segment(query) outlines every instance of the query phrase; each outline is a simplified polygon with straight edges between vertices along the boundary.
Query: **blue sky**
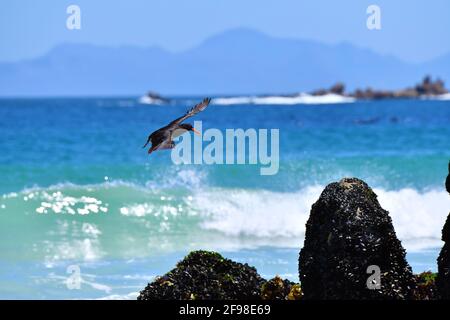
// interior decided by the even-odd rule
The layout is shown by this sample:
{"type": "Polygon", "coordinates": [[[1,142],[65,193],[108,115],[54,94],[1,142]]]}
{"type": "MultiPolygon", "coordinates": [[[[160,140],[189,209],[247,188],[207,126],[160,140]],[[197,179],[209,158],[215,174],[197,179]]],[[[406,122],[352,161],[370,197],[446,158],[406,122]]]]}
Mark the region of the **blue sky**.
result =
{"type": "Polygon", "coordinates": [[[115,1],[93,0],[38,0],[2,0],[0,15],[0,61],[15,61],[34,57],[44,54],[54,46],[63,43],[88,43],[111,46],[130,45],[148,46],[157,45],[173,51],[180,51],[194,46],[209,36],[237,27],[249,27],[274,36],[312,39],[327,43],[336,43],[345,41],[356,45],[370,48],[381,53],[394,55],[404,60],[418,62],[425,61],[450,52],[450,20],[448,16],[450,12],[450,0],[398,0],[392,1],[370,0],[345,0],[335,1],[311,0],[307,1],[295,0],[268,1],[264,0],[119,0],[115,1]],[[80,5],[82,29],[69,31],[66,27],[66,7],[71,4],[80,5]],[[381,19],[382,29],[369,31],[366,27],[366,8],[371,4],[377,4],[381,9],[381,19]]]}

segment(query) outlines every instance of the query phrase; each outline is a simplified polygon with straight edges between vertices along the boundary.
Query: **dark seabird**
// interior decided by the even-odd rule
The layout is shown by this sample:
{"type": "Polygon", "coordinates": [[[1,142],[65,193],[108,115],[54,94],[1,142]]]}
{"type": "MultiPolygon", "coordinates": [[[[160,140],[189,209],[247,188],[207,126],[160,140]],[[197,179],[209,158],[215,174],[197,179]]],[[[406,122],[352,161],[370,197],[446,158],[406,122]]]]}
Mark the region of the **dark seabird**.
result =
{"type": "Polygon", "coordinates": [[[190,124],[182,124],[182,122],[200,112],[206,109],[212,99],[206,97],[202,102],[196,105],[188,111],[187,110],[186,114],[174,120],[166,126],[159,129],[150,134],[143,148],[147,146],[150,141],[152,145],[148,151],[148,155],[149,154],[156,150],[171,149],[175,147],[175,142],[174,144],[173,139],[183,134],[188,131],[193,131],[194,133],[201,134],[190,124]]]}
{"type": "Polygon", "coordinates": [[[448,169],[449,173],[446,179],[445,186],[446,186],[446,190],[450,193],[450,160],[449,162],[448,169]]]}

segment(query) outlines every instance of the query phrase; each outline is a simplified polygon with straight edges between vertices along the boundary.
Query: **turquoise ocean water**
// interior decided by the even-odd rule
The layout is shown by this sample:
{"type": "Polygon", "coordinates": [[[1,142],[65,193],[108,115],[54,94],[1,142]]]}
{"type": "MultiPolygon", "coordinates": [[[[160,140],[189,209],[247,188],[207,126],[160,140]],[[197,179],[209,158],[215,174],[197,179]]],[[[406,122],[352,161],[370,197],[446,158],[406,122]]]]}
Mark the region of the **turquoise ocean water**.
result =
{"type": "Polygon", "coordinates": [[[147,282],[171,269],[185,254],[194,249],[216,249],[227,257],[254,265],[265,278],[278,274],[298,282],[297,260],[310,208],[326,184],[352,175],[361,178],[374,188],[383,207],[390,211],[397,234],[408,252],[407,258],[415,271],[436,270],[436,258],[441,247],[440,232],[450,208],[450,199],[443,186],[450,154],[450,101],[416,100],[383,101],[314,105],[212,105],[193,120],[202,120],[203,128],[280,129],[280,167],[277,175],[261,177],[258,165],[174,165],[168,151],[156,152],[149,157],[142,147],[149,133],[182,114],[197,98],[177,98],[173,105],[143,105],[134,97],[119,98],[35,99],[1,99],[0,107],[0,298],[134,298],[147,282]],[[79,266],[82,281],[79,289],[69,289],[66,284],[69,266],[79,266]]]}

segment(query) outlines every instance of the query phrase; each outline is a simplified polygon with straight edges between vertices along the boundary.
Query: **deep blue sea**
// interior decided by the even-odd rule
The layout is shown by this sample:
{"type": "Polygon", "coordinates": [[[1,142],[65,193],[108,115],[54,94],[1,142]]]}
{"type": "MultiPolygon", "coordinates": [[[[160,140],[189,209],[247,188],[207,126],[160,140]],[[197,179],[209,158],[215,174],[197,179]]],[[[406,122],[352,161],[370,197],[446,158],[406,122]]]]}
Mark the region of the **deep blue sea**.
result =
{"type": "Polygon", "coordinates": [[[262,276],[271,277],[277,274],[298,282],[298,254],[302,244],[310,208],[328,183],[352,176],[365,180],[375,191],[383,208],[389,210],[398,236],[407,250],[407,259],[415,271],[436,270],[436,259],[441,246],[441,230],[450,208],[450,198],[444,188],[450,154],[450,101],[410,100],[359,102],[335,104],[259,105],[212,105],[191,120],[202,120],[203,130],[232,128],[279,129],[280,168],[276,175],[260,176],[260,165],[174,165],[168,150],[155,152],[149,156],[142,147],[149,133],[181,115],[201,97],[179,98],[171,105],[141,105],[136,97],[107,98],[0,99],[0,298],[66,299],[79,298],[135,298],[150,280],[172,269],[178,260],[195,248],[218,250],[226,257],[254,265],[262,276]],[[70,289],[66,284],[74,265],[81,271],[80,289],[70,289]]]}

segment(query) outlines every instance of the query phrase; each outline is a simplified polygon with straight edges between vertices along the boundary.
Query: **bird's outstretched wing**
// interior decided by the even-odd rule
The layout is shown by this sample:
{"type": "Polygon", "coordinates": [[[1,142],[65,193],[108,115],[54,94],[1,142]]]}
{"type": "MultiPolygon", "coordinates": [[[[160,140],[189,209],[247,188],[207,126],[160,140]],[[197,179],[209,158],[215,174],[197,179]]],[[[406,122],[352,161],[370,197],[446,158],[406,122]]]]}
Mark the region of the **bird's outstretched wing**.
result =
{"type": "Polygon", "coordinates": [[[205,98],[202,102],[196,105],[186,112],[187,113],[179,118],[178,118],[171,122],[168,126],[171,126],[179,124],[184,121],[188,118],[206,109],[206,108],[209,104],[211,100],[211,98],[205,98]]]}

